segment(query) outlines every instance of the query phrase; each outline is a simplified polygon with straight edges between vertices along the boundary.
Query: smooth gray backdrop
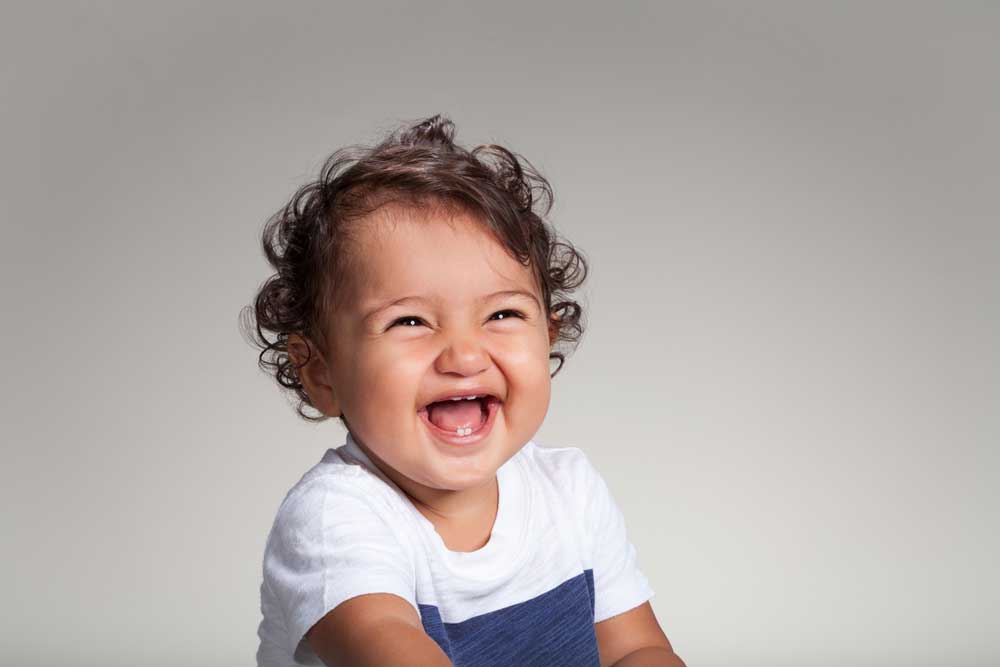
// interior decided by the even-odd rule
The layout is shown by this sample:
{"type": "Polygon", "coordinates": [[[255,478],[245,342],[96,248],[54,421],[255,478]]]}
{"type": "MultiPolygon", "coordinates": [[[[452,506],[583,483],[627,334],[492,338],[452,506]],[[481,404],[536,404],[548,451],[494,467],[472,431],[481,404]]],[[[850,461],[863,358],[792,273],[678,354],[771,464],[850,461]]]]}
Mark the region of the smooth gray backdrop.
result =
{"type": "Polygon", "coordinates": [[[624,513],[643,568],[657,592],[652,605],[680,655],[693,667],[1000,664],[998,502],[1000,258],[1000,9],[991,2],[665,3],[226,2],[4,3],[0,17],[0,133],[3,462],[0,475],[4,543],[0,662],[6,665],[249,665],[254,660],[262,551],[277,505],[304,471],[344,438],[340,426],[301,424],[237,331],[237,314],[268,274],[258,237],[266,218],[342,144],[371,141],[400,122],[442,112],[456,120],[463,143],[502,142],[525,154],[552,180],[558,200],[551,219],[592,261],[588,331],[555,383],[551,412],[536,439],[545,446],[581,446],[604,473],[624,513]]]}

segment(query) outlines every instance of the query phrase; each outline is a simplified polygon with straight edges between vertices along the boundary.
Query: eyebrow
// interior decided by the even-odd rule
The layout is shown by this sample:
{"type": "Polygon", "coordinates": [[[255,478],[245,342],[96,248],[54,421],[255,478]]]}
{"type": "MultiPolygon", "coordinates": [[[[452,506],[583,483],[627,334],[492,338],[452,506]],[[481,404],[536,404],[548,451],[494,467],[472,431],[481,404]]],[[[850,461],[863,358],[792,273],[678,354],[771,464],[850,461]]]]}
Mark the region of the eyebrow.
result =
{"type": "MultiPolygon", "coordinates": [[[[394,306],[401,305],[411,302],[426,302],[429,300],[419,296],[413,295],[400,298],[376,307],[363,316],[363,320],[368,321],[374,318],[386,310],[394,306]]],[[[486,296],[481,299],[483,303],[506,297],[519,297],[526,298],[532,302],[537,308],[541,309],[539,302],[535,295],[527,291],[515,289],[516,290],[504,290],[496,292],[486,296]]]]}

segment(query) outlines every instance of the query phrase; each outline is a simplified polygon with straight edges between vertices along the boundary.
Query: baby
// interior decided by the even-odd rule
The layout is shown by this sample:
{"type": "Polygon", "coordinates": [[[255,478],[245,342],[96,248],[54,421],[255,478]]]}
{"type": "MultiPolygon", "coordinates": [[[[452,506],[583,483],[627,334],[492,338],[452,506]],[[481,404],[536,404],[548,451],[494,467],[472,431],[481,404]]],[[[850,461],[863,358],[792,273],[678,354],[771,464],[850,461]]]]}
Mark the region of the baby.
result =
{"type": "Polygon", "coordinates": [[[345,444],[328,450],[288,493],[279,508],[265,547],[257,661],[260,666],[322,665],[507,666],[683,666],[651,610],[652,588],[636,564],[636,554],[609,488],[579,448],[544,448],[533,442],[550,402],[551,361],[565,362],[556,343],[579,341],[582,307],[567,297],[586,277],[585,259],[544,221],[553,201],[550,186],[524,159],[495,144],[467,150],[454,142],[454,124],[439,115],[393,133],[374,148],[351,147],[332,154],[317,180],[302,187],[264,229],[264,251],[276,271],[257,294],[247,327],[261,348],[260,364],[297,397],[299,415],[314,422],[338,416],[347,431],[345,444]]]}

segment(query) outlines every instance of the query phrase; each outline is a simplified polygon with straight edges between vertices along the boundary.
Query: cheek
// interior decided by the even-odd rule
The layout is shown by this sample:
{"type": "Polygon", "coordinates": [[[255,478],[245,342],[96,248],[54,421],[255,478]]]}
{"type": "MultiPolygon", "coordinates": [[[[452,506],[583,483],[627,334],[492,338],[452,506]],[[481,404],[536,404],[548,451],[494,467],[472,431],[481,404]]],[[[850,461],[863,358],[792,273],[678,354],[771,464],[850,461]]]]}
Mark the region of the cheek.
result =
{"type": "Polygon", "coordinates": [[[544,420],[549,408],[551,397],[551,380],[547,354],[547,350],[543,348],[540,353],[537,349],[509,363],[504,370],[507,377],[510,391],[509,402],[505,415],[507,426],[518,441],[522,443],[533,437],[544,420]]]}
{"type": "Polygon", "coordinates": [[[503,345],[502,353],[498,357],[501,361],[503,371],[511,384],[515,385],[519,392],[531,395],[534,400],[540,400],[543,394],[547,396],[550,390],[549,349],[545,335],[532,335],[512,340],[503,345]]]}
{"type": "Polygon", "coordinates": [[[428,361],[425,354],[421,355],[414,349],[386,346],[376,349],[366,350],[357,354],[352,363],[353,383],[349,389],[355,412],[374,416],[383,420],[394,414],[398,414],[401,408],[415,406],[416,392],[421,378],[426,372],[428,361]]]}
{"type": "Polygon", "coordinates": [[[547,332],[539,328],[532,329],[501,343],[505,356],[526,369],[532,369],[536,370],[540,367],[547,367],[550,348],[548,342],[548,336],[547,332]]]}

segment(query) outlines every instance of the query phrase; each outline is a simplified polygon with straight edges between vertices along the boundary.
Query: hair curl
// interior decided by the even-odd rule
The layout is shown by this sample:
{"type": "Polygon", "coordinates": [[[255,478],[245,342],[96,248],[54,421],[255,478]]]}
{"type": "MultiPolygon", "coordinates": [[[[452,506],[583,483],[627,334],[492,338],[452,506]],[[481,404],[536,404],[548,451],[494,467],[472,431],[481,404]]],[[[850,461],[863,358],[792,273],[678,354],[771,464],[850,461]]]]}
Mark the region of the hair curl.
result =
{"type": "MultiPolygon", "coordinates": [[[[566,341],[574,349],[583,333],[583,308],[568,296],[587,278],[587,263],[581,253],[558,235],[545,218],[553,205],[553,192],[548,182],[521,156],[495,144],[480,145],[470,151],[454,142],[455,126],[448,118],[436,115],[391,133],[374,147],[350,146],[336,151],[326,160],[317,179],[299,188],[288,203],[266,221],[262,236],[263,252],[275,272],[260,288],[251,304],[241,310],[241,330],[260,351],[257,365],[299,400],[295,411],[309,422],[325,421],[328,416],[307,414],[303,408],[313,406],[301,382],[296,364],[288,357],[288,335],[300,334],[313,342],[329,340],[325,316],[338,302],[338,287],[344,282],[355,231],[349,223],[392,201],[422,208],[441,206],[467,211],[480,220],[515,259],[535,273],[548,312],[557,319],[554,344],[566,341]]],[[[562,369],[567,354],[553,348],[549,356],[559,361],[552,378],[562,369]]]]}

